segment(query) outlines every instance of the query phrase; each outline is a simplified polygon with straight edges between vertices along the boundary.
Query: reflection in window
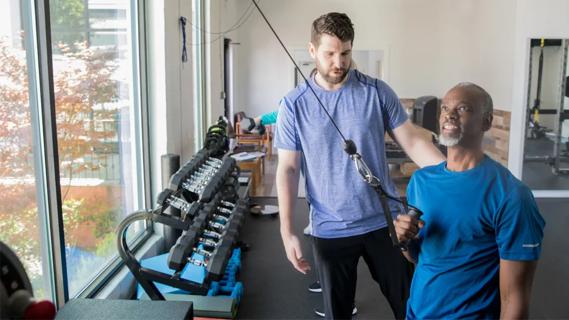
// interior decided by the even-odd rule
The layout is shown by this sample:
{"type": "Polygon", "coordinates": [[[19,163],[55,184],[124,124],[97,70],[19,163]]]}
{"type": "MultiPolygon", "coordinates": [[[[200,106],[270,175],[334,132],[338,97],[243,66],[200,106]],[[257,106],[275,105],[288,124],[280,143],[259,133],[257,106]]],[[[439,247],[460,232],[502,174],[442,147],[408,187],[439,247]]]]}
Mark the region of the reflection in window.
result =
{"type": "Polygon", "coordinates": [[[115,228],[125,215],[140,207],[141,202],[137,188],[137,154],[133,124],[136,106],[134,100],[133,53],[131,43],[130,0],[50,0],[51,9],[54,83],[63,210],[69,294],[72,298],[101,271],[116,255],[116,239],[115,228]]]}

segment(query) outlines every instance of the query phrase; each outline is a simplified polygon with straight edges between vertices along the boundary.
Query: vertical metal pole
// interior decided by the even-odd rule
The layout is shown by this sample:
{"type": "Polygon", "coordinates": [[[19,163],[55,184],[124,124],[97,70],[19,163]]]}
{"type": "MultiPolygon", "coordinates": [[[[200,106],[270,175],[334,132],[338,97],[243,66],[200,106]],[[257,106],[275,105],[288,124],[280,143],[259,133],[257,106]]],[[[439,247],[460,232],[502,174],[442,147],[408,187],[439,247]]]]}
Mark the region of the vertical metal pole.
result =
{"type": "Polygon", "coordinates": [[[563,126],[564,116],[564,103],[565,83],[566,79],[565,74],[567,65],[568,51],[568,46],[569,42],[566,40],[562,40],[561,51],[562,49],[561,62],[560,82],[559,89],[559,105],[557,114],[557,118],[555,131],[556,135],[553,154],[554,162],[552,170],[554,174],[560,174],[561,141],[562,137],[563,126]]]}
{"type": "Polygon", "coordinates": [[[39,94],[41,133],[43,137],[43,145],[42,160],[46,168],[44,179],[46,185],[45,196],[47,200],[48,217],[50,232],[50,248],[52,252],[54,264],[53,276],[55,280],[55,303],[60,309],[69,298],[66,264],[63,217],[62,216],[62,204],[60,182],[56,119],[56,110],[54,92],[52,57],[51,30],[50,19],[49,0],[37,0],[35,4],[35,25],[37,56],[39,75],[39,94]]]}
{"type": "Polygon", "coordinates": [[[525,129],[524,133],[525,139],[532,138],[531,131],[529,127],[530,123],[530,119],[532,115],[531,98],[532,79],[533,59],[533,48],[531,45],[531,40],[530,38],[529,53],[529,61],[528,84],[527,93],[526,110],[525,125],[525,129]]]}

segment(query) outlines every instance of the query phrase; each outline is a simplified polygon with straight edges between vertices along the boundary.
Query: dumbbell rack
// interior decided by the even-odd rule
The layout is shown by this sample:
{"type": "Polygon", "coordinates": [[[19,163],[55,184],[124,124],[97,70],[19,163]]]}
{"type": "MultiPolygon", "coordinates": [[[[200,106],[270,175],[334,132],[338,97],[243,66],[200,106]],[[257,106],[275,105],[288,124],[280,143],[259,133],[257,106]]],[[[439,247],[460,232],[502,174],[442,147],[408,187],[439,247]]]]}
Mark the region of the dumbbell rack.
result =
{"type": "Polygon", "coordinates": [[[217,281],[221,279],[238,238],[247,208],[246,201],[240,198],[237,192],[239,187],[238,177],[239,170],[234,159],[224,154],[221,158],[213,156],[219,154],[203,148],[187,163],[173,175],[167,188],[158,195],[157,208],[150,211],[143,211],[132,214],[122,221],[118,229],[118,242],[119,254],[144,290],[152,300],[164,300],[164,297],[153,282],[160,283],[187,291],[193,294],[207,294],[211,281],[217,281]],[[141,220],[150,220],[156,223],[160,223],[182,231],[181,235],[169,251],[167,260],[168,266],[175,273],[169,274],[143,267],[128,248],[126,234],[128,227],[133,223],[141,220]],[[202,283],[184,279],[180,276],[187,267],[203,268],[205,275],[202,283]],[[177,217],[166,213],[168,208],[180,209],[181,215],[177,217]]]}

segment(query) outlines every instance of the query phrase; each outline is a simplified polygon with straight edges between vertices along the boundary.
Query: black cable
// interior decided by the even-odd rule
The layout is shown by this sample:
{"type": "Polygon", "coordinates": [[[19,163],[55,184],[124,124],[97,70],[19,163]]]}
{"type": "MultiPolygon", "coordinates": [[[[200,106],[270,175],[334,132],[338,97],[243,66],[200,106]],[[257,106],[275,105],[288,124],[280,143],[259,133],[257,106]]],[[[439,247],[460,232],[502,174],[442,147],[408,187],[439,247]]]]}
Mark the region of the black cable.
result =
{"type": "Polygon", "coordinates": [[[182,46],[182,62],[187,62],[187,55],[186,36],[186,25],[187,19],[183,16],[181,16],[179,20],[180,20],[180,22],[182,30],[183,41],[182,46]]]}
{"type": "Polygon", "coordinates": [[[198,43],[189,43],[190,46],[210,45],[214,43],[223,38],[226,33],[234,31],[242,27],[248,20],[254,11],[255,10],[249,10],[252,5],[250,5],[243,14],[232,27],[222,32],[210,32],[195,25],[190,21],[190,25],[197,30],[212,35],[219,35],[212,40],[208,42],[206,41],[198,43]],[[244,18],[243,22],[241,20],[244,18]]]}
{"type": "Polygon", "coordinates": [[[417,211],[420,217],[421,211],[417,208],[407,204],[401,200],[387,193],[384,188],[383,190],[381,181],[375,176],[371,172],[361,157],[361,155],[357,153],[357,148],[354,142],[345,138],[341,131],[323,104],[294,59],[258,5],[255,0],[251,0],[280,44],[311,91],[321,107],[324,111],[334,126],[344,142],[343,148],[350,156],[355,163],[359,173],[364,179],[378,194],[380,198],[380,202],[383,208],[384,213],[393,245],[405,248],[399,242],[396,235],[388,202],[384,198],[392,200],[402,205],[404,210],[411,208],[417,211]]]}
{"type": "Polygon", "coordinates": [[[411,208],[418,210],[421,210],[416,207],[407,203],[402,200],[392,196],[379,186],[380,192],[381,192],[389,199],[399,203],[406,207],[411,208]]]}
{"type": "Polygon", "coordinates": [[[317,100],[319,104],[326,114],[336,129],[345,144],[349,144],[348,141],[340,130],[336,123],[327,110],[310,84],[309,82],[286,47],[264,14],[260,8],[257,4],[255,0],[251,0],[256,7],[263,18],[275,36],[290,59],[293,63],[296,69],[302,77],[310,90],[311,90],[317,100]]]}
{"type": "Polygon", "coordinates": [[[222,35],[229,32],[236,30],[242,26],[249,18],[254,10],[250,10],[252,6],[252,4],[250,4],[240,17],[237,20],[229,29],[223,31],[215,32],[209,31],[194,24],[190,21],[190,25],[195,29],[207,34],[214,35],[222,35]]]}

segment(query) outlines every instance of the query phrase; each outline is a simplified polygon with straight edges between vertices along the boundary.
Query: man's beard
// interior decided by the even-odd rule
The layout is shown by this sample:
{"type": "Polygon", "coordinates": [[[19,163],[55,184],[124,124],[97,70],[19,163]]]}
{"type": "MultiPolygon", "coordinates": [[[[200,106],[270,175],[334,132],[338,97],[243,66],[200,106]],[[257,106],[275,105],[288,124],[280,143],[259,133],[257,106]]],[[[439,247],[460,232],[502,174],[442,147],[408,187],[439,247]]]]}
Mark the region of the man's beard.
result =
{"type": "Polygon", "coordinates": [[[349,67],[345,69],[340,70],[344,72],[339,76],[331,76],[327,73],[323,71],[325,71],[321,66],[318,61],[317,59],[316,62],[316,66],[317,70],[320,75],[327,83],[332,84],[338,84],[342,82],[346,77],[348,73],[349,69],[349,67]]]}
{"type": "Polygon", "coordinates": [[[444,146],[447,147],[453,147],[459,144],[460,140],[461,141],[463,137],[462,131],[458,136],[459,137],[451,137],[445,136],[443,133],[439,134],[438,139],[439,144],[444,146]]]}
{"type": "Polygon", "coordinates": [[[456,125],[458,126],[460,130],[457,137],[448,136],[444,135],[442,131],[444,130],[443,128],[447,123],[446,121],[441,127],[441,132],[438,136],[438,143],[446,147],[453,147],[457,145],[461,142],[464,137],[465,128],[463,124],[459,123],[456,125]]]}

